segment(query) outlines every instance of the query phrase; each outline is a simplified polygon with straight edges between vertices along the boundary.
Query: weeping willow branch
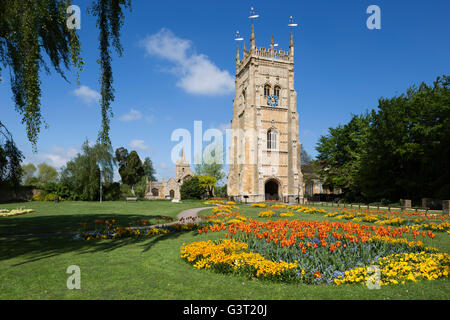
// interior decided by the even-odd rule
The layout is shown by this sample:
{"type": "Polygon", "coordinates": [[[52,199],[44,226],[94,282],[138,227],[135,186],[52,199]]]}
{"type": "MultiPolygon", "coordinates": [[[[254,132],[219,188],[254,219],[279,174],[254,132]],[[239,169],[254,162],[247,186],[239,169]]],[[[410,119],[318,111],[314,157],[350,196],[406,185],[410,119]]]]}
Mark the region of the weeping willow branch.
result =
{"type": "MultiPolygon", "coordinates": [[[[9,67],[10,81],[16,111],[22,115],[22,123],[26,125],[27,138],[31,143],[34,151],[37,151],[37,141],[42,126],[45,122],[41,114],[41,88],[40,71],[45,70],[48,74],[51,69],[46,65],[43,55],[44,51],[55,71],[67,81],[63,69],[69,69],[71,65],[76,69],[76,80],[79,85],[79,75],[83,68],[84,63],[81,57],[81,47],[76,30],[69,30],[66,25],[67,14],[66,9],[71,4],[71,0],[23,0],[5,1],[1,0],[0,5],[0,73],[3,68],[9,67]]],[[[112,114],[110,105],[114,98],[114,91],[112,86],[111,49],[111,44],[121,56],[122,48],[120,44],[120,29],[123,24],[124,16],[121,8],[131,7],[130,0],[95,0],[92,5],[94,14],[97,18],[97,24],[100,30],[99,41],[100,57],[99,61],[101,74],[100,79],[102,99],[101,103],[102,125],[98,139],[101,143],[110,144],[109,133],[109,125],[112,114]]]]}
{"type": "Polygon", "coordinates": [[[120,30],[123,24],[124,16],[122,10],[122,6],[128,9],[131,5],[129,0],[100,0],[93,6],[92,11],[93,15],[97,17],[97,25],[100,31],[99,38],[100,57],[98,61],[101,72],[100,78],[101,92],[101,108],[102,124],[98,136],[97,142],[101,144],[112,145],[109,137],[110,125],[110,119],[113,115],[111,108],[111,103],[114,99],[113,77],[111,63],[111,42],[117,53],[121,56],[123,50],[120,43],[120,30]]]}

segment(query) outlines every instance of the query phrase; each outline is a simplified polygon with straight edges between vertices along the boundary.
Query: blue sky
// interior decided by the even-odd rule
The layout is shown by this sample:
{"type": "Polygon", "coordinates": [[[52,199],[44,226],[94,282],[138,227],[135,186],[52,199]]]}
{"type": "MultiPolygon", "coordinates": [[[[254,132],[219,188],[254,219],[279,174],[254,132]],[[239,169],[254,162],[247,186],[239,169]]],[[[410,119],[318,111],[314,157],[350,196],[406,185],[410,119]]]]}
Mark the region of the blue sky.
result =
{"type": "MultiPolygon", "coordinates": [[[[192,131],[196,120],[203,120],[203,128],[225,128],[231,121],[236,49],[235,33],[238,29],[249,47],[250,22],[248,18],[250,7],[254,6],[260,17],[255,22],[256,46],[269,47],[272,33],[280,49],[288,49],[289,41],[288,19],[291,14],[299,25],[294,31],[295,55],[295,88],[298,94],[298,110],[300,117],[300,140],[309,154],[316,155],[315,146],[320,136],[326,134],[329,128],[347,122],[351,116],[376,107],[379,97],[391,97],[402,93],[410,86],[424,81],[430,83],[439,75],[450,73],[450,29],[448,25],[449,0],[416,1],[370,1],[358,0],[336,1],[189,1],[154,1],[132,0],[132,12],[127,11],[121,39],[124,50],[123,57],[113,56],[114,85],[116,98],[112,105],[114,116],[111,123],[111,138],[114,149],[121,146],[137,151],[142,158],[150,156],[160,177],[167,179],[175,174],[175,166],[171,160],[171,150],[178,143],[170,140],[172,132],[179,127],[192,131]],[[381,30],[368,30],[366,8],[373,4],[381,7],[381,30]]],[[[43,161],[59,167],[76,155],[85,139],[96,141],[101,121],[98,101],[99,79],[97,30],[94,18],[86,13],[86,5],[91,1],[73,0],[82,10],[80,36],[85,67],[80,77],[81,87],[77,86],[74,73],[67,70],[69,84],[53,71],[49,76],[42,72],[42,114],[50,128],[41,130],[38,143],[38,153],[33,153],[20,117],[13,105],[8,70],[3,70],[0,86],[0,118],[13,135],[18,146],[26,156],[24,163],[39,163],[43,161]]]]}

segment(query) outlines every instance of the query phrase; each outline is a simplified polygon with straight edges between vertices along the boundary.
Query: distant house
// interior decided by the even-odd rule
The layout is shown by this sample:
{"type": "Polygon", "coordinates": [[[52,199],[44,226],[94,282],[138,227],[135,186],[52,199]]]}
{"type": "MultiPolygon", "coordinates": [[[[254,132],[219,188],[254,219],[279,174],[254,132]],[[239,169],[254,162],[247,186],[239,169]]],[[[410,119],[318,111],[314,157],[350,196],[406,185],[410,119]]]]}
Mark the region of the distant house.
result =
{"type": "Polygon", "coordinates": [[[305,197],[312,197],[316,195],[338,195],[342,193],[342,189],[336,189],[332,190],[332,189],[324,185],[324,181],[320,177],[317,171],[323,169],[323,165],[316,161],[301,166],[301,170],[303,174],[303,188],[305,197]]]}

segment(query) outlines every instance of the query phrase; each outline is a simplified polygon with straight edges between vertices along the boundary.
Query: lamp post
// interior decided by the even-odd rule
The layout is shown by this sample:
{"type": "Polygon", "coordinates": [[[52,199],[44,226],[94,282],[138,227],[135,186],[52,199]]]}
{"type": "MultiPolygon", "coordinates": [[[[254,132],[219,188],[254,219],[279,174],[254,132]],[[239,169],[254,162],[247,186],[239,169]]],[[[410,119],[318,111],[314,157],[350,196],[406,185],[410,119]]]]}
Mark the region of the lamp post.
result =
{"type": "Polygon", "coordinates": [[[100,204],[102,201],[102,171],[100,168],[100,204]]]}

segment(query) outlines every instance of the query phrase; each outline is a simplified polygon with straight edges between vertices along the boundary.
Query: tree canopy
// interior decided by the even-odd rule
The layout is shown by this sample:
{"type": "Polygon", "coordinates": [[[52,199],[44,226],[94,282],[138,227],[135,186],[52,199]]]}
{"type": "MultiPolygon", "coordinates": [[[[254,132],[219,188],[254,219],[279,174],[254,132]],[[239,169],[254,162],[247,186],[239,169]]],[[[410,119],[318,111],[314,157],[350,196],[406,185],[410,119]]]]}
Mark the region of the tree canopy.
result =
{"type": "Polygon", "coordinates": [[[321,172],[326,184],[332,187],[342,188],[346,196],[351,199],[362,199],[366,201],[379,201],[385,199],[395,202],[402,198],[416,200],[427,197],[450,200],[450,76],[437,77],[432,86],[423,83],[409,88],[406,92],[397,97],[379,99],[378,109],[362,115],[352,117],[348,124],[329,129],[329,134],[321,137],[317,146],[318,160],[325,166],[321,172]]]}
{"type": "Polygon", "coordinates": [[[145,173],[144,168],[137,152],[133,150],[128,155],[128,151],[124,148],[120,148],[116,150],[116,158],[119,163],[119,173],[121,177],[123,183],[131,186],[132,193],[134,194],[134,185],[138,183],[141,180],[145,173]]]}
{"type": "MultiPolygon", "coordinates": [[[[58,74],[67,80],[63,69],[69,69],[71,64],[80,73],[84,63],[81,56],[81,45],[75,29],[68,29],[66,21],[68,17],[66,10],[70,4],[70,0],[41,0],[37,1],[21,0],[13,1],[0,1],[0,73],[3,67],[9,67],[11,87],[15,104],[15,108],[22,116],[22,121],[26,126],[27,136],[35,151],[40,130],[43,123],[41,112],[41,85],[40,74],[42,70],[50,73],[50,68],[45,61],[49,61],[58,74]]],[[[89,10],[97,19],[97,25],[99,29],[99,41],[100,57],[98,61],[100,66],[101,106],[102,125],[97,140],[102,144],[110,144],[109,133],[109,122],[112,115],[110,104],[114,99],[113,81],[111,63],[111,47],[115,47],[117,54],[122,55],[122,48],[120,44],[120,30],[124,20],[123,9],[131,7],[130,0],[93,0],[89,10]]]]}
{"type": "Polygon", "coordinates": [[[21,151],[17,147],[10,133],[0,120],[0,186],[4,185],[9,186],[16,186],[20,184],[22,173],[21,163],[24,157],[21,151]]]}

